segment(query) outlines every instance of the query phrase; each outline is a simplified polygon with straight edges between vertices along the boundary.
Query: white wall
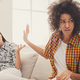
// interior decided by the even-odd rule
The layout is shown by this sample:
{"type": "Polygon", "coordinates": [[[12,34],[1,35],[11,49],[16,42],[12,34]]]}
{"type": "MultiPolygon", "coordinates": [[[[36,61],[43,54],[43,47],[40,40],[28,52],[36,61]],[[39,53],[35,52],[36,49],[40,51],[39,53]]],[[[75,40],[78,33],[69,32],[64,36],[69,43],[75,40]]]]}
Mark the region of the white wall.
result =
{"type": "Polygon", "coordinates": [[[0,32],[2,32],[2,33],[6,39],[10,42],[12,41],[12,0],[0,0],[0,32]]]}
{"type": "MultiPolygon", "coordinates": [[[[12,0],[0,0],[0,32],[2,32],[2,33],[6,39],[10,42],[12,42],[12,0]]],[[[25,48],[21,50],[21,53],[29,53],[36,52],[28,46],[25,47],[25,48]]]]}
{"type": "MultiPolygon", "coordinates": [[[[2,33],[4,36],[9,42],[12,42],[12,0],[0,0],[0,32],[2,32],[2,33]]],[[[27,53],[34,52],[34,50],[32,49],[29,46],[26,46],[21,52],[21,53],[24,53],[27,52],[27,53]]],[[[79,1],[80,2],[80,0],[75,0],[75,1],[79,1]]],[[[44,46],[42,46],[42,48],[44,48],[44,46]]],[[[40,46],[41,47],[41,46],[40,46]]]]}

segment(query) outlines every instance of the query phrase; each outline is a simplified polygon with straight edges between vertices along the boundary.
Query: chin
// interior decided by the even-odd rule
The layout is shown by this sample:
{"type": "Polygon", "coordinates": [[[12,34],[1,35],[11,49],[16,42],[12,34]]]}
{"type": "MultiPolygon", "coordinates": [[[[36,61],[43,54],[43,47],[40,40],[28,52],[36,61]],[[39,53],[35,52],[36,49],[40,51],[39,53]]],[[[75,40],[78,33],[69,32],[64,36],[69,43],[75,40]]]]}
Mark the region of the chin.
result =
{"type": "Polygon", "coordinates": [[[72,33],[70,32],[66,32],[63,34],[68,35],[72,35],[72,33]]]}

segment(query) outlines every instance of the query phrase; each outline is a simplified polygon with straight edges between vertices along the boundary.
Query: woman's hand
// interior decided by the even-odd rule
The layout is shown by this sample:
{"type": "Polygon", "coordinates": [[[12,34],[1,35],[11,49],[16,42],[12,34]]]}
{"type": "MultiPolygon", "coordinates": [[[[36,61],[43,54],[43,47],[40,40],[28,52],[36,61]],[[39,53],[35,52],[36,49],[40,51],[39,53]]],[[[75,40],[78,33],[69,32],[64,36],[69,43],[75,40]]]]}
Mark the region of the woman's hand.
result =
{"type": "Polygon", "coordinates": [[[71,76],[72,73],[74,73],[68,70],[64,71],[63,71],[56,76],[56,80],[68,80],[71,76]]]}
{"type": "Polygon", "coordinates": [[[25,47],[25,45],[22,46],[20,43],[20,47],[18,44],[18,48],[16,50],[16,58],[15,67],[18,69],[22,68],[21,67],[21,61],[20,54],[19,53],[21,49],[25,47]]]}
{"type": "Polygon", "coordinates": [[[24,33],[23,38],[26,43],[28,40],[29,29],[29,25],[27,23],[26,30],[27,31],[23,31],[23,35],[24,33]]]}
{"type": "Polygon", "coordinates": [[[19,53],[20,50],[26,46],[24,45],[22,46],[21,44],[17,46],[19,47],[16,49],[16,53],[19,53]]]}

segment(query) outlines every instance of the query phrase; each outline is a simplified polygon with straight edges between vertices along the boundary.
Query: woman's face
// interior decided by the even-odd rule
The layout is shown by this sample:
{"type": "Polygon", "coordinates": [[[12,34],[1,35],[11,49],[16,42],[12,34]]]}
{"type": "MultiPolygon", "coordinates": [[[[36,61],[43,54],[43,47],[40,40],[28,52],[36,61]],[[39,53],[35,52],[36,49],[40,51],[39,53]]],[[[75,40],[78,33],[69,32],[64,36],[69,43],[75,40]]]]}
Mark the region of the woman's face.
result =
{"type": "Polygon", "coordinates": [[[66,14],[65,12],[65,14],[61,14],[59,24],[59,26],[61,30],[64,35],[72,35],[72,34],[74,27],[74,20],[72,18],[70,14],[66,14]]]}

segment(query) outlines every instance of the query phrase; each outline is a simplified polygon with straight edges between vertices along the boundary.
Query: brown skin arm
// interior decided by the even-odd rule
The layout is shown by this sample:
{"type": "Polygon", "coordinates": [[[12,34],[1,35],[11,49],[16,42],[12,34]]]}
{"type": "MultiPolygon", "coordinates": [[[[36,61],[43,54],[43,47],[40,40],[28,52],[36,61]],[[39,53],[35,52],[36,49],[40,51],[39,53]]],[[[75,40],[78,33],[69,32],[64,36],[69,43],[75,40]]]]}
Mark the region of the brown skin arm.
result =
{"type": "Polygon", "coordinates": [[[44,49],[41,48],[35,45],[28,40],[29,29],[29,25],[27,23],[26,29],[27,30],[22,33],[24,33],[23,38],[26,43],[34,50],[39,54],[45,58],[47,58],[43,55],[44,49]]]}

